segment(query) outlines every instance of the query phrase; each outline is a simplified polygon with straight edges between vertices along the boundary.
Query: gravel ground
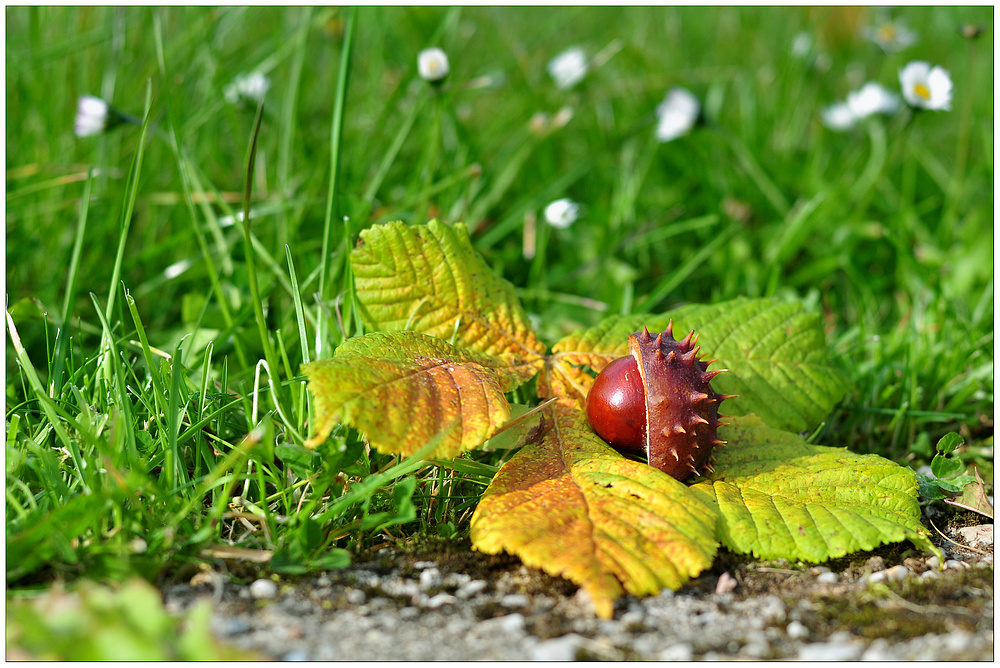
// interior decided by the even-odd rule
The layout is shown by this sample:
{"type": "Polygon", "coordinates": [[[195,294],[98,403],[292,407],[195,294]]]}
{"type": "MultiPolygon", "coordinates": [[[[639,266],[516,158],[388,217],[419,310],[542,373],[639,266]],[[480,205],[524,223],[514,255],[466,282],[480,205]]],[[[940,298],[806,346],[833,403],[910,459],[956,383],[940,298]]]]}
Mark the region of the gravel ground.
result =
{"type": "Polygon", "coordinates": [[[349,568],[296,579],[201,572],[190,582],[165,587],[166,608],[180,613],[202,595],[214,598],[213,632],[227,643],[281,660],[727,660],[739,659],[862,660],[993,660],[993,559],[940,541],[947,559],[942,570],[936,558],[904,551],[908,544],[837,560],[823,566],[753,561],[721,552],[714,568],[678,591],[641,599],[625,596],[617,602],[613,620],[600,620],[594,616],[587,594],[570,583],[524,566],[514,557],[481,555],[463,546],[436,544],[384,547],[359,556],[349,568]]]}

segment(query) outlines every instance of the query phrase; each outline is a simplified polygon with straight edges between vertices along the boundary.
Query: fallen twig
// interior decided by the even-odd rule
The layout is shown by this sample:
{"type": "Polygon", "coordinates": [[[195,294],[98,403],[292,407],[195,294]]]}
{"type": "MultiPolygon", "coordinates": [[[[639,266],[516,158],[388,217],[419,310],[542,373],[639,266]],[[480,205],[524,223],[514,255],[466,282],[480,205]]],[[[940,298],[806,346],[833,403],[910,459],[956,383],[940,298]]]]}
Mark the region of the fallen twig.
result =
{"type": "Polygon", "coordinates": [[[984,552],[963,544],[959,543],[948,537],[937,528],[933,521],[928,518],[928,521],[937,533],[943,538],[949,542],[963,549],[985,556],[992,556],[992,554],[984,552]]]}

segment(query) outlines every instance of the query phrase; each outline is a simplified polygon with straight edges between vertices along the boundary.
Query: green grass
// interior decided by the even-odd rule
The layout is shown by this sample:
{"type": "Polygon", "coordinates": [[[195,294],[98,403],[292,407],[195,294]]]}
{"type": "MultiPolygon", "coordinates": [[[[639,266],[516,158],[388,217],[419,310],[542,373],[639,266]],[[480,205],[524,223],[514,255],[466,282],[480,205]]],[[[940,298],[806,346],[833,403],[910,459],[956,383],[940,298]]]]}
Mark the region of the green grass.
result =
{"type": "Polygon", "coordinates": [[[479,495],[508,452],[476,452],[453,462],[399,461],[366,449],[358,433],[342,427],[318,451],[305,450],[310,405],[300,366],[364,330],[354,303],[348,252],[362,229],[388,220],[466,222],[490,266],[513,283],[547,342],[613,313],[659,312],[683,303],[719,301],[740,295],[799,299],[825,318],[830,345],[855,387],[815,437],[818,442],[884,455],[914,466],[928,461],[938,437],[953,430],[966,436],[964,455],[992,482],[993,348],[993,128],[992,11],[986,7],[896,9],[922,41],[900,53],[885,54],[856,35],[875,13],[828,9],[494,8],[59,8],[31,7],[7,11],[7,238],[6,486],[8,583],[25,588],[74,577],[165,576],[230,544],[272,555],[270,568],[290,573],[344,564],[349,550],[374,542],[431,534],[463,536],[479,495]],[[898,91],[897,71],[912,59],[948,68],[954,81],[953,110],[875,118],[844,134],[822,127],[818,111],[871,79],[898,91]],[[702,100],[706,123],[684,137],[663,145],[654,140],[655,107],[674,84],[686,86],[702,100]],[[149,125],[128,125],[82,140],[71,132],[78,95],[97,94],[149,125]],[[556,89],[544,68],[551,57],[575,44],[614,55],[569,92],[556,89]],[[255,105],[226,103],[222,91],[238,73],[262,70],[271,80],[255,140],[255,105]],[[452,73],[440,89],[418,79],[415,55],[432,44],[448,52],[452,73]],[[583,203],[583,216],[568,230],[549,228],[540,219],[545,204],[563,196],[583,203]],[[797,58],[790,47],[797,32],[809,33],[824,56],[797,58]],[[538,216],[535,257],[523,253],[525,220],[538,216]],[[964,39],[958,27],[973,22],[986,28],[978,42],[964,39]],[[563,127],[550,122],[563,107],[574,112],[563,127]]]}

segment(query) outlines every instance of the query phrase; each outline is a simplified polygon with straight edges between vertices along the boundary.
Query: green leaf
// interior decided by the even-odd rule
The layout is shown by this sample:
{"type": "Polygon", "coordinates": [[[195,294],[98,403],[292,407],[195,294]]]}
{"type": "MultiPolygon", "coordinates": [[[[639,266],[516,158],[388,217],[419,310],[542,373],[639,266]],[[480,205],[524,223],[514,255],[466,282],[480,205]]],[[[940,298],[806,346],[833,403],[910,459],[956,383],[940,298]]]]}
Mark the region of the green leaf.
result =
{"type": "Polygon", "coordinates": [[[518,371],[523,380],[530,379],[540,368],[545,347],[536,337],[510,283],[495,274],[471,245],[465,224],[447,225],[432,219],[427,225],[409,226],[397,221],[361,231],[359,243],[351,254],[356,291],[366,322],[375,329],[417,331],[454,343],[459,347],[503,358],[518,371]]]}
{"type": "Polygon", "coordinates": [[[306,574],[310,570],[306,563],[306,560],[301,543],[294,540],[288,544],[276,548],[269,563],[271,570],[276,573],[292,575],[306,574]]]}
{"type": "Polygon", "coordinates": [[[394,485],[392,495],[395,512],[386,511],[368,515],[363,518],[361,525],[361,530],[375,532],[385,527],[410,522],[416,519],[416,510],[412,500],[412,496],[416,488],[416,479],[411,476],[399,481],[394,485]]]}
{"type": "Polygon", "coordinates": [[[961,476],[948,480],[937,480],[936,483],[940,489],[951,494],[958,494],[963,492],[965,485],[975,479],[971,476],[961,476]]]}
{"type": "Polygon", "coordinates": [[[936,454],[931,462],[931,470],[933,475],[940,479],[945,479],[959,474],[964,471],[965,467],[963,463],[957,458],[951,458],[941,454],[936,454]]]}
{"type": "Polygon", "coordinates": [[[715,450],[715,472],[690,488],[707,501],[715,501],[721,514],[721,540],[732,551],[767,559],[780,558],[817,562],[907,539],[919,548],[937,553],[920,521],[921,512],[917,499],[918,481],[913,471],[874,455],[858,455],[843,449],[810,445],[797,435],[768,427],[756,415],[731,419],[731,424],[719,431],[729,444],[715,450]]]}
{"type": "Polygon", "coordinates": [[[655,594],[665,587],[675,589],[710,566],[716,551],[716,511],[691,494],[683,484],[652,467],[622,457],[594,434],[581,411],[558,403],[553,410],[554,425],[541,442],[527,445],[499,470],[472,516],[470,531],[474,549],[493,554],[503,551],[516,555],[526,564],[573,581],[588,591],[601,618],[611,618],[614,600],[626,591],[637,596],[655,594]]]}
{"type": "Polygon", "coordinates": [[[204,601],[195,605],[179,618],[167,612],[162,603],[160,592],[146,581],[131,579],[111,589],[88,580],[81,580],[72,592],[65,592],[60,584],[30,600],[9,600],[6,633],[8,659],[15,657],[25,660],[60,661],[219,661],[259,660],[265,658],[255,652],[236,649],[218,642],[210,631],[211,601],[204,601]]]}
{"type": "Polygon", "coordinates": [[[504,394],[516,381],[506,365],[498,371],[481,364],[493,358],[457,348],[435,338],[414,332],[385,332],[367,335],[343,344],[332,359],[303,365],[314,400],[313,436],[305,442],[307,447],[316,447],[324,441],[338,422],[346,423],[365,433],[373,446],[383,453],[411,455],[459,416],[459,426],[448,434],[430,456],[449,459],[481,444],[509,419],[510,409],[504,394]]]}
{"type": "Polygon", "coordinates": [[[947,495],[943,492],[936,479],[916,471],[917,478],[920,496],[927,499],[934,500],[944,499],[947,495]]]}
{"type": "MultiPolygon", "coordinates": [[[[848,389],[847,377],[830,360],[819,316],[805,311],[801,304],[768,299],[738,299],[713,305],[690,305],[659,315],[642,315],[608,318],[595,327],[566,337],[553,347],[555,363],[566,362],[575,365],[587,365],[598,371],[614,359],[626,355],[628,335],[646,326],[652,331],[662,331],[672,319],[675,338],[680,338],[693,329],[698,336],[701,358],[716,359],[710,369],[729,369],[712,380],[713,388],[719,393],[740,395],[725,402],[723,412],[735,415],[757,414],[770,426],[791,431],[802,431],[814,428],[825,418],[848,389]]],[[[589,390],[589,381],[577,376],[572,381],[589,390]]]]}
{"type": "Polygon", "coordinates": [[[106,514],[109,504],[108,498],[92,494],[71,497],[65,504],[50,511],[41,507],[32,510],[28,518],[17,523],[13,531],[9,526],[6,547],[7,581],[15,581],[57,558],[65,563],[76,563],[78,559],[76,549],[72,547],[74,539],[78,538],[95,525],[100,517],[106,514]]]}
{"type": "Polygon", "coordinates": [[[948,455],[955,451],[959,447],[964,444],[964,440],[961,435],[955,432],[950,432],[944,435],[938,442],[935,449],[942,455],[948,455]]]}
{"type": "Polygon", "coordinates": [[[308,478],[319,466],[320,455],[314,450],[310,450],[294,444],[286,443],[277,444],[274,449],[276,457],[282,462],[301,479],[308,478]]]}

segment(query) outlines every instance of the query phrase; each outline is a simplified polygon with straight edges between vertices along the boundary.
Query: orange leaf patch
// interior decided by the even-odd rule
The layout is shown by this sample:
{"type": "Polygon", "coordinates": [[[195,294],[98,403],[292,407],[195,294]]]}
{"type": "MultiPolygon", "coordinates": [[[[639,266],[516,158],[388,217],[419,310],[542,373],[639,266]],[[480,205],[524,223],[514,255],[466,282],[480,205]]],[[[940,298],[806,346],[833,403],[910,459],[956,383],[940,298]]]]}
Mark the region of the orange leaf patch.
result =
{"type": "Polygon", "coordinates": [[[665,588],[676,589],[711,565],[716,551],[716,511],[696,498],[687,487],[650,466],[623,458],[591,431],[582,412],[568,404],[557,404],[553,409],[555,425],[540,443],[525,446],[499,471],[482,498],[470,523],[473,548],[492,554],[504,551],[517,555],[526,564],[575,582],[589,593],[599,616],[611,618],[614,600],[626,592],[638,596],[654,594],[665,588]]]}

